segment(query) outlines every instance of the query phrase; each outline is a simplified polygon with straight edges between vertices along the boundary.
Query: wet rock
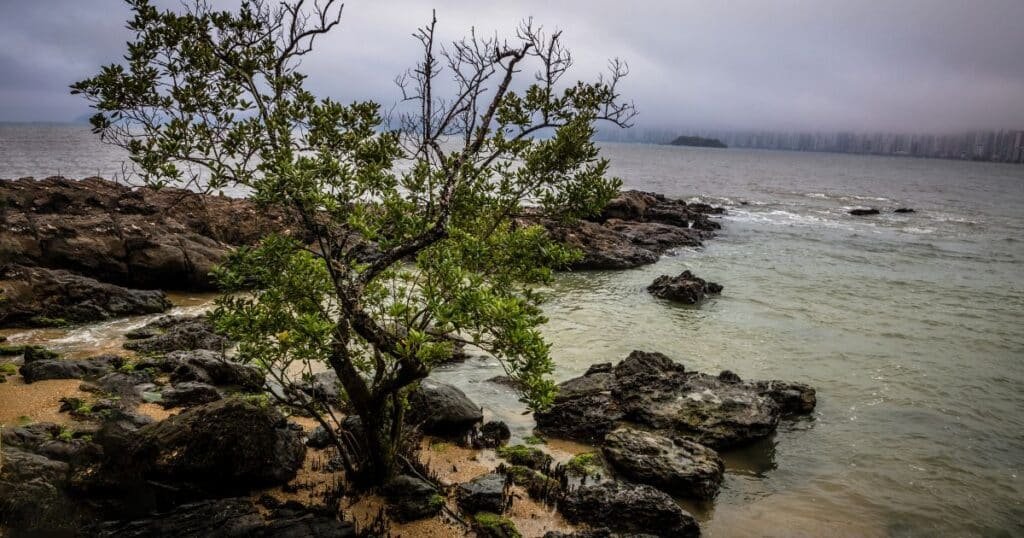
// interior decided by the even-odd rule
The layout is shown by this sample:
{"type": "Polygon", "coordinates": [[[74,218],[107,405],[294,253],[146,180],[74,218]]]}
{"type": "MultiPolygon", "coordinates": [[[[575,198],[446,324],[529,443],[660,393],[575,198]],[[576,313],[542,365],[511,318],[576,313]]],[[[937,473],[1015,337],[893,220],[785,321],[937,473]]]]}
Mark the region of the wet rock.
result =
{"type": "Polygon", "coordinates": [[[632,190],[627,190],[621,192],[603,208],[599,216],[601,223],[610,219],[619,219],[629,221],[639,221],[644,219],[647,209],[666,201],[665,197],[659,194],[632,190]]]}
{"type": "Polygon", "coordinates": [[[476,448],[497,448],[507,443],[511,436],[510,428],[503,421],[489,421],[481,426],[473,440],[473,446],[476,448]]]}
{"type": "Polygon", "coordinates": [[[684,247],[697,247],[702,246],[702,239],[706,238],[708,234],[699,230],[651,222],[634,222],[614,220],[609,220],[603,226],[621,234],[635,245],[649,250],[656,253],[662,253],[673,248],[684,247]]]}
{"type": "Polygon", "coordinates": [[[99,378],[93,383],[84,384],[79,388],[84,391],[115,396],[125,404],[136,404],[143,400],[142,393],[153,380],[152,374],[143,370],[137,370],[130,372],[111,372],[99,378]]]}
{"type": "Polygon", "coordinates": [[[304,436],[290,427],[284,417],[272,407],[261,407],[236,398],[229,398],[189,409],[159,422],[147,425],[125,435],[124,446],[103,445],[110,462],[104,471],[128,480],[152,481],[213,492],[235,491],[284,483],[292,479],[301,467],[305,455],[304,436]]]}
{"type": "Polygon", "coordinates": [[[31,452],[44,442],[51,440],[59,435],[62,427],[56,423],[40,422],[12,428],[6,428],[2,430],[2,445],[22,448],[31,452]]]}
{"type": "Polygon", "coordinates": [[[204,316],[164,316],[143,327],[133,334],[134,337],[150,334],[154,335],[144,338],[137,338],[125,343],[123,348],[144,353],[165,353],[175,351],[186,351],[202,349],[216,351],[223,351],[230,346],[230,342],[227,338],[215,333],[213,326],[209,319],[204,316]]]}
{"type": "Polygon", "coordinates": [[[626,269],[654,263],[658,260],[658,255],[650,250],[637,246],[623,234],[600,224],[587,221],[581,221],[572,224],[554,223],[545,223],[551,237],[557,241],[581,252],[582,258],[570,265],[570,269],[626,269]]]}
{"type": "Polygon", "coordinates": [[[21,327],[60,324],[53,322],[78,323],[92,322],[132,315],[152,314],[166,311],[172,306],[163,292],[152,290],[134,290],[98,281],[66,271],[16,265],[0,267],[0,295],[6,299],[0,302],[0,327],[21,327]]]}
{"type": "Polygon", "coordinates": [[[0,454],[3,464],[0,474],[0,526],[13,530],[23,531],[27,535],[70,535],[75,533],[81,524],[78,517],[80,507],[67,494],[69,467],[67,463],[55,460],[11,446],[5,445],[0,454]]]}
{"type": "Polygon", "coordinates": [[[419,387],[409,395],[409,408],[405,416],[409,423],[421,426],[425,433],[441,435],[458,435],[467,433],[483,419],[482,409],[473,402],[459,389],[454,386],[426,379],[421,381],[419,387]]]}
{"type": "Polygon", "coordinates": [[[658,277],[646,290],[657,297],[693,305],[702,303],[707,295],[721,293],[723,286],[697,277],[687,270],[675,277],[664,275],[658,277]]]}
{"type": "Polygon", "coordinates": [[[219,400],[223,397],[216,387],[203,383],[195,382],[183,382],[177,384],[170,388],[164,390],[162,393],[161,405],[165,408],[180,407],[190,407],[212,402],[219,400]]]}
{"type": "Polygon", "coordinates": [[[532,469],[540,471],[546,471],[550,469],[554,459],[548,454],[537,448],[523,445],[514,445],[497,449],[498,456],[506,460],[513,465],[520,465],[532,469]]]}
{"type": "Polygon", "coordinates": [[[620,476],[635,482],[651,485],[676,496],[704,499],[715,498],[723,477],[724,464],[715,451],[696,443],[681,439],[674,440],[659,434],[622,426],[605,436],[602,451],[606,459],[620,476]]]}
{"type": "Polygon", "coordinates": [[[508,493],[505,476],[497,473],[491,473],[476,478],[468,482],[459,485],[457,490],[456,497],[459,506],[465,513],[472,514],[479,512],[490,512],[496,514],[502,514],[508,504],[508,493]]]}
{"type": "Polygon", "coordinates": [[[554,499],[557,499],[562,490],[561,482],[541,472],[522,465],[507,465],[503,464],[498,466],[498,471],[508,476],[513,484],[523,487],[530,497],[543,503],[547,503],[554,499]]]}
{"type": "Polygon", "coordinates": [[[264,383],[264,375],[258,368],[248,365],[228,360],[221,353],[204,349],[189,351],[178,351],[167,354],[165,358],[166,363],[174,368],[170,377],[172,383],[195,382],[210,384],[220,386],[235,386],[254,391],[262,390],[264,383]]]}
{"type": "Polygon", "coordinates": [[[406,475],[400,475],[389,482],[384,489],[384,494],[388,501],[387,510],[389,517],[399,522],[407,522],[432,517],[441,511],[444,506],[445,500],[433,486],[421,479],[406,475]]]}
{"type": "Polygon", "coordinates": [[[265,519],[250,498],[224,498],[185,504],[166,512],[156,514],[146,519],[127,522],[109,522],[100,526],[96,533],[98,537],[119,538],[137,538],[163,536],[202,538],[213,536],[229,538],[265,537],[302,538],[344,538],[357,536],[351,523],[341,522],[335,517],[318,513],[293,511],[288,516],[265,519]]]}
{"type": "Polygon", "coordinates": [[[23,356],[23,364],[28,364],[36,361],[45,360],[55,360],[60,357],[58,353],[40,346],[31,345],[22,347],[21,349],[23,356]]]}
{"type": "Polygon", "coordinates": [[[816,406],[816,390],[808,385],[801,383],[788,382],[776,380],[758,381],[753,384],[762,395],[770,398],[777,404],[784,415],[795,415],[811,413],[816,406]]]}
{"type": "Polygon", "coordinates": [[[486,380],[491,383],[492,383],[516,390],[520,391],[525,389],[525,384],[507,375],[497,375],[486,380]]]}
{"type": "Polygon", "coordinates": [[[558,400],[547,410],[536,412],[534,416],[538,430],[550,436],[585,441],[599,440],[615,426],[616,422],[622,418],[622,414],[617,403],[609,393],[603,392],[558,400]]]}
{"type": "Polygon", "coordinates": [[[626,533],[641,533],[664,537],[697,537],[701,533],[696,519],[682,508],[668,495],[650,486],[625,484],[617,482],[607,482],[601,484],[582,486],[564,495],[560,505],[561,512],[571,523],[602,527],[606,527],[615,532],[626,533]]]}
{"type": "Polygon", "coordinates": [[[522,538],[522,536],[516,527],[513,521],[506,517],[501,515],[489,512],[479,512],[474,515],[472,519],[472,526],[475,533],[479,538],[522,538]]]}
{"type": "Polygon", "coordinates": [[[340,382],[336,373],[332,370],[328,370],[313,375],[311,380],[304,381],[298,388],[304,393],[315,401],[322,403],[326,403],[337,406],[342,404],[342,400],[340,396],[342,389],[340,382]]]}
{"type": "Polygon", "coordinates": [[[856,208],[848,211],[849,214],[855,216],[864,216],[877,215],[881,212],[877,209],[873,208],[856,208]]]}
{"type": "Polygon", "coordinates": [[[894,210],[894,213],[901,214],[915,213],[916,212],[914,209],[905,207],[901,207],[894,210]]]}
{"type": "Polygon", "coordinates": [[[20,372],[26,383],[32,383],[37,381],[55,379],[79,379],[99,377],[121,366],[124,362],[123,358],[113,355],[104,355],[96,357],[76,360],[68,359],[50,359],[34,360],[25,364],[20,368],[20,372]]]}
{"type": "Polygon", "coordinates": [[[233,245],[253,244],[268,233],[302,229],[288,215],[275,209],[260,208],[250,200],[203,195],[179,189],[133,188],[98,178],[75,180],[54,177],[36,181],[30,178],[0,181],[0,198],[5,201],[4,211],[0,212],[0,260],[18,260],[25,265],[67,270],[105,282],[131,287],[154,289],[214,289],[210,271],[226,257],[233,245]]]}

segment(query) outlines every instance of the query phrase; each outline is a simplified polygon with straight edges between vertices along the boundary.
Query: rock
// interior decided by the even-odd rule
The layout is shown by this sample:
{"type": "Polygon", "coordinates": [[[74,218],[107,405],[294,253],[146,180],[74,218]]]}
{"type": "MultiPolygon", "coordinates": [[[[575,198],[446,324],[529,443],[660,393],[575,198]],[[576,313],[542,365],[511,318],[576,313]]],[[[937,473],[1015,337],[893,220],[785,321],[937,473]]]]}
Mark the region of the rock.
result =
{"type": "Polygon", "coordinates": [[[253,244],[269,233],[303,228],[282,211],[259,207],[250,200],[200,194],[173,188],[159,189],[133,188],[98,178],[75,180],[54,177],[38,181],[30,178],[0,181],[0,197],[6,204],[0,215],[0,259],[16,260],[25,265],[67,270],[104,282],[145,289],[215,289],[209,272],[223,260],[233,246],[253,244]]]}
{"type": "Polygon", "coordinates": [[[768,436],[776,429],[781,415],[779,408],[772,399],[765,396],[753,385],[722,382],[717,376],[687,372],[662,354],[634,352],[617,367],[615,387],[612,391],[626,419],[651,428],[664,431],[671,436],[677,435],[719,449],[740,445],[768,436]]]}
{"type": "Polygon", "coordinates": [[[741,445],[771,435],[783,415],[810,413],[815,405],[814,389],[803,384],[778,381],[744,382],[735,373],[725,372],[718,376],[686,371],[684,367],[662,354],[634,351],[608,373],[605,365],[593,368],[588,374],[562,383],[553,405],[547,410],[535,413],[538,430],[550,436],[593,442],[600,441],[621,421],[628,421],[644,426],[670,438],[680,437],[719,449],[741,445]]]}
{"type": "Polygon", "coordinates": [[[501,421],[489,421],[481,426],[477,434],[472,441],[475,448],[497,448],[505,444],[510,439],[511,433],[507,424],[501,421]]]}
{"type": "Polygon", "coordinates": [[[526,385],[520,381],[513,378],[507,375],[498,375],[488,379],[485,381],[492,383],[516,390],[521,391],[525,389],[526,385]]]}
{"type": "Polygon", "coordinates": [[[0,453],[3,463],[0,473],[0,526],[13,530],[24,531],[24,535],[71,535],[80,527],[78,516],[81,507],[65,494],[68,483],[69,467],[67,463],[58,461],[5,444],[0,453]]]}
{"type": "Polygon", "coordinates": [[[137,369],[131,372],[111,372],[99,378],[92,384],[84,384],[79,388],[84,391],[105,394],[115,396],[125,404],[136,404],[142,401],[144,389],[153,382],[153,375],[143,370],[137,369]]]}
{"type": "Polygon", "coordinates": [[[175,384],[172,388],[166,389],[162,392],[161,404],[164,408],[181,407],[190,407],[207,403],[219,400],[223,397],[219,391],[213,386],[204,383],[194,382],[183,382],[175,384]]]}
{"type": "Polygon", "coordinates": [[[582,486],[564,495],[560,505],[561,512],[570,523],[608,528],[617,533],[641,533],[670,538],[700,536],[700,530],[696,519],[682,508],[668,495],[650,486],[625,484],[617,482],[608,482],[600,484],[582,486]]]}
{"type": "Polygon", "coordinates": [[[37,381],[53,379],[80,379],[101,376],[121,366],[124,362],[123,358],[113,355],[104,355],[96,357],[78,360],[64,359],[50,359],[34,360],[25,364],[20,368],[20,372],[26,383],[32,383],[37,381]]]}
{"type": "Polygon", "coordinates": [[[550,469],[553,463],[553,458],[548,454],[537,448],[523,445],[515,445],[497,449],[497,455],[514,465],[520,465],[532,469],[545,472],[550,469]]]}
{"type": "Polygon", "coordinates": [[[644,219],[647,209],[665,201],[665,196],[654,193],[631,190],[621,192],[606,205],[602,210],[599,217],[600,223],[612,219],[618,219],[630,221],[639,221],[644,219]]]}
{"type": "Polygon", "coordinates": [[[60,357],[58,353],[40,346],[35,346],[31,345],[21,348],[23,356],[23,364],[28,364],[36,361],[45,360],[55,360],[60,357]]]}
{"type": "Polygon", "coordinates": [[[650,222],[634,222],[614,220],[608,220],[604,226],[621,234],[635,245],[652,251],[656,253],[662,253],[670,249],[681,247],[697,247],[702,246],[702,239],[706,238],[708,234],[700,230],[650,222]]]}
{"type": "Polygon", "coordinates": [[[441,511],[444,506],[445,500],[433,486],[423,480],[407,475],[400,475],[389,482],[384,489],[384,494],[389,503],[387,508],[388,516],[398,522],[407,522],[432,517],[441,511]]]}
{"type": "Polygon", "coordinates": [[[0,269],[0,295],[6,299],[0,302],[0,327],[23,327],[56,324],[43,322],[59,320],[68,323],[85,323],[132,315],[152,314],[166,311],[172,306],[162,291],[148,290],[134,290],[98,281],[66,271],[16,265],[8,265],[0,269]]]}
{"type": "Polygon", "coordinates": [[[659,434],[625,427],[610,432],[605,438],[602,450],[606,460],[621,476],[635,482],[651,485],[676,496],[704,499],[713,499],[717,493],[723,477],[724,463],[714,451],[699,444],[682,439],[674,440],[659,434]]]}
{"type": "Polygon", "coordinates": [[[881,212],[877,209],[873,208],[856,208],[854,209],[850,209],[848,213],[855,216],[862,216],[877,215],[881,212]]]}
{"type": "Polygon", "coordinates": [[[306,445],[311,448],[318,449],[324,449],[331,445],[333,441],[327,430],[321,426],[317,426],[309,435],[306,442],[306,445]]]}
{"type": "Polygon", "coordinates": [[[570,265],[570,269],[626,269],[654,263],[659,258],[656,253],[635,245],[625,235],[603,225],[587,221],[580,221],[570,225],[554,222],[544,222],[552,238],[559,242],[582,252],[582,258],[570,265]]]}
{"type": "Polygon", "coordinates": [[[265,519],[251,499],[240,497],[208,500],[178,506],[169,511],[157,514],[145,519],[127,522],[109,522],[100,526],[95,535],[108,538],[136,538],[166,536],[196,538],[212,537],[239,538],[255,537],[264,538],[276,537],[287,538],[345,538],[357,536],[351,523],[342,522],[333,516],[309,512],[293,512],[285,517],[265,519]]]}
{"type": "Polygon", "coordinates": [[[221,386],[236,386],[252,391],[260,391],[264,385],[264,374],[256,367],[228,360],[221,353],[204,349],[189,351],[178,351],[167,354],[165,360],[168,365],[174,368],[169,379],[174,383],[189,382],[197,382],[221,386]]]}
{"type": "Polygon", "coordinates": [[[721,285],[698,278],[688,270],[675,277],[664,275],[658,277],[647,289],[652,294],[659,298],[671,300],[693,305],[703,302],[707,294],[718,294],[724,289],[721,285]]]}
{"type": "Polygon", "coordinates": [[[523,487],[530,497],[544,503],[548,503],[559,495],[563,489],[559,480],[554,479],[541,472],[522,465],[507,465],[501,464],[497,470],[509,477],[513,484],[523,487]]]}
{"type": "Polygon", "coordinates": [[[187,351],[200,349],[216,351],[224,351],[231,344],[228,339],[215,333],[211,322],[204,316],[189,317],[185,316],[164,316],[154,321],[133,333],[133,337],[148,334],[155,334],[146,338],[137,338],[125,343],[123,348],[144,353],[165,353],[175,351],[187,351]]]}
{"type": "Polygon", "coordinates": [[[784,415],[810,414],[816,406],[816,390],[806,384],[772,380],[770,381],[758,381],[753,384],[762,395],[770,398],[777,404],[784,415]]]}
{"type": "Polygon", "coordinates": [[[257,406],[237,398],[229,398],[189,409],[159,422],[147,425],[128,435],[125,446],[112,446],[103,440],[108,459],[105,471],[124,478],[170,484],[176,487],[190,487],[209,492],[230,492],[285,483],[292,479],[301,467],[305,455],[304,436],[290,427],[286,419],[274,408],[257,406]]]}
{"type": "Polygon", "coordinates": [[[473,516],[472,526],[478,538],[522,538],[522,537],[515,525],[509,518],[496,514],[488,512],[480,512],[473,516]]]}
{"type": "Polygon", "coordinates": [[[421,381],[419,387],[409,394],[409,408],[405,416],[409,423],[421,426],[424,433],[442,435],[460,435],[468,432],[484,418],[481,408],[474,403],[459,389],[454,386],[426,379],[421,381]]]}
{"type": "Polygon", "coordinates": [[[327,403],[337,406],[342,404],[341,393],[341,385],[337,375],[333,370],[329,370],[313,374],[313,379],[305,382],[300,386],[300,390],[317,401],[323,403],[327,403]]]}
{"type": "Polygon", "coordinates": [[[913,213],[917,212],[914,209],[905,207],[901,207],[894,210],[894,213],[901,214],[913,213]]]}
{"type": "MultiPolygon", "coordinates": [[[[556,531],[550,531],[544,534],[542,538],[613,538],[611,531],[606,528],[602,528],[598,529],[591,529],[567,533],[556,531]]],[[[634,538],[640,538],[634,535],[633,534],[634,538]]]]}
{"type": "Polygon", "coordinates": [[[474,514],[478,512],[490,512],[496,514],[502,514],[508,504],[509,496],[505,476],[497,473],[491,473],[476,478],[468,482],[459,485],[457,490],[456,497],[459,506],[466,514],[474,514]]]}

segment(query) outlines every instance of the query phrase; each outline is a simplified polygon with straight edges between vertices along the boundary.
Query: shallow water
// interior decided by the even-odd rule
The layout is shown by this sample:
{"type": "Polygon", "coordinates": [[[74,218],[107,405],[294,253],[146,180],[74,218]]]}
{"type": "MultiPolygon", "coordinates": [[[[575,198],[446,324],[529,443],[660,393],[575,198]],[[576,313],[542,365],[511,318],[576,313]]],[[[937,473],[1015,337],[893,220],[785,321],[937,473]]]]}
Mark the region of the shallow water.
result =
{"type": "MultiPolygon", "coordinates": [[[[771,440],[725,455],[728,469],[723,489],[713,505],[688,506],[702,520],[706,535],[1009,536],[1024,534],[1024,396],[1024,332],[1020,329],[1024,305],[1024,166],[823,154],[606,144],[603,151],[627,186],[728,206],[721,234],[702,249],[682,249],[645,268],[615,272],[583,272],[561,275],[551,291],[546,332],[553,345],[559,380],[581,374],[591,363],[617,361],[634,349],[660,350],[694,369],[713,372],[729,368],[745,378],[778,378],[809,383],[818,389],[819,405],[813,417],[784,425],[771,440]],[[659,274],[677,274],[685,268],[725,286],[724,294],[696,310],[651,298],[643,289],[659,274]],[[850,207],[882,207],[883,215],[855,218],[845,213],[850,207]],[[917,213],[896,216],[891,208],[914,207],[917,213]]],[[[91,141],[84,127],[0,128],[0,177],[45,176],[60,170],[69,177],[120,172],[120,155],[91,141]]],[[[491,414],[508,421],[517,437],[528,435],[533,423],[509,389],[484,381],[502,372],[496,363],[483,357],[443,368],[435,376],[458,384],[491,414]]],[[[145,322],[143,317],[53,334],[31,333],[71,352],[145,322]]],[[[190,302],[174,300],[192,312],[209,297],[190,302]]]]}

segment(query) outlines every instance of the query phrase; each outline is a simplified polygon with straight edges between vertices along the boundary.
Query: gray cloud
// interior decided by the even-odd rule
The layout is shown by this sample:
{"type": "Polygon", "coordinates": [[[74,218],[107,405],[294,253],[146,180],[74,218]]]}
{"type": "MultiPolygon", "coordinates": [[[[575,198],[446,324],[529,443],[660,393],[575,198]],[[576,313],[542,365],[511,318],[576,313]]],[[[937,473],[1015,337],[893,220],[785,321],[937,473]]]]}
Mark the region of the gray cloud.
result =
{"type": "MultiPolygon", "coordinates": [[[[975,128],[1024,128],[1024,3],[1019,0],[923,0],[840,2],[742,0],[717,2],[681,1],[646,2],[576,1],[476,2],[399,0],[386,2],[348,1],[341,28],[325,38],[303,65],[315,92],[343,100],[374,99],[389,105],[399,98],[392,78],[417,60],[419,50],[410,35],[436,8],[443,38],[462,36],[472,25],[480,31],[508,33],[523,17],[531,16],[548,27],[561,29],[577,60],[575,77],[595,77],[610,56],[627,59],[632,72],[622,89],[640,108],[639,125],[685,129],[693,128],[952,131],[975,128]]],[[[118,60],[130,35],[123,26],[128,15],[127,5],[115,0],[11,0],[0,3],[0,121],[69,120],[88,112],[82,101],[67,94],[67,84],[94,73],[100,64],[118,60]]]]}

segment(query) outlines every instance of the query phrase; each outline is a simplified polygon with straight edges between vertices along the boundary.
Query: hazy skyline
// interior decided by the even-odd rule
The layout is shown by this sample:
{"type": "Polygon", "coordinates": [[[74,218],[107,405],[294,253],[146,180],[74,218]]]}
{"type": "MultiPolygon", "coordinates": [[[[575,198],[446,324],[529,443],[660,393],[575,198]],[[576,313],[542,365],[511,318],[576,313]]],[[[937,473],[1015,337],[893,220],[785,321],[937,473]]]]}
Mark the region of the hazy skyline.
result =
{"type": "MultiPolygon", "coordinates": [[[[678,129],[879,130],[906,132],[953,132],[974,129],[1024,129],[1024,1],[994,0],[971,2],[908,0],[897,2],[645,2],[628,5],[620,2],[515,2],[488,4],[449,1],[421,2],[408,0],[387,2],[347,1],[341,27],[322,39],[303,65],[313,92],[345,101],[370,98],[389,106],[400,98],[392,79],[416,61],[420,52],[410,34],[437,10],[440,36],[448,40],[464,35],[473,25],[482,33],[510,34],[519,20],[531,16],[546,28],[560,29],[577,62],[571,78],[591,79],[602,70],[607,59],[618,56],[628,62],[632,71],[621,90],[639,106],[638,126],[678,129]]],[[[97,72],[99,65],[119,61],[130,34],[124,27],[130,11],[120,0],[6,0],[0,8],[0,121],[69,121],[89,112],[84,100],[68,95],[68,84],[97,72]]],[[[216,1],[218,7],[236,6],[238,2],[216,1]]],[[[173,0],[157,2],[160,6],[180,6],[173,0]]]]}

